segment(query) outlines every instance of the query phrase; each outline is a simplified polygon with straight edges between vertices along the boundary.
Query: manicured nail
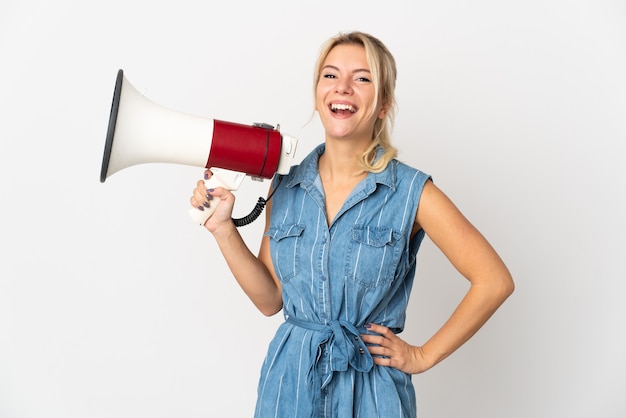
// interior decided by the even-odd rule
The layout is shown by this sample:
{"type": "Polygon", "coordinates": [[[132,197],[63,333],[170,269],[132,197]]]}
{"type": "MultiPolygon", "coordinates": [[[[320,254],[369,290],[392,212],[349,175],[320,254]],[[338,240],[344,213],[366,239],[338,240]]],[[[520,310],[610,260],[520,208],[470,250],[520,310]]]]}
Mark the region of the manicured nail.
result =
{"type": "Polygon", "coordinates": [[[369,323],[364,325],[366,329],[367,327],[367,329],[371,328],[371,324],[369,323]]]}
{"type": "Polygon", "coordinates": [[[214,189],[213,188],[209,188],[208,190],[207,188],[207,193],[215,192],[214,191],[214,189]]]}
{"type": "Polygon", "coordinates": [[[207,193],[206,196],[206,197],[208,200],[212,200],[213,198],[213,196],[207,193]]]}
{"type": "Polygon", "coordinates": [[[200,205],[196,208],[199,209],[200,211],[204,211],[204,207],[201,205],[200,205]]]}
{"type": "Polygon", "coordinates": [[[209,208],[210,206],[209,202],[205,202],[203,203],[204,207],[209,208]]]}
{"type": "Polygon", "coordinates": [[[207,180],[209,180],[207,179],[209,178],[208,173],[205,173],[204,175],[204,179],[207,180]]]}

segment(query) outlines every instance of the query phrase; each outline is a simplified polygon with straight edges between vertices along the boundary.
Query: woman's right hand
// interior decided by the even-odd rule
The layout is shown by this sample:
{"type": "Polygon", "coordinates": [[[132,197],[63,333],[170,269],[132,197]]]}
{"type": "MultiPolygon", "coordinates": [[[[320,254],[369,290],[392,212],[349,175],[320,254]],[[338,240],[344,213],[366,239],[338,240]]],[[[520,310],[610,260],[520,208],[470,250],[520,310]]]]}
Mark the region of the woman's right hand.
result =
{"type": "MultiPolygon", "coordinates": [[[[210,209],[215,209],[211,216],[204,222],[204,227],[211,232],[215,232],[219,227],[225,225],[232,226],[232,212],[234,205],[235,195],[225,188],[221,187],[217,187],[214,189],[208,189],[204,180],[198,180],[196,186],[190,199],[190,204],[195,208],[202,211],[210,209]]],[[[209,180],[213,173],[207,169],[204,173],[205,180],[209,180]]]]}

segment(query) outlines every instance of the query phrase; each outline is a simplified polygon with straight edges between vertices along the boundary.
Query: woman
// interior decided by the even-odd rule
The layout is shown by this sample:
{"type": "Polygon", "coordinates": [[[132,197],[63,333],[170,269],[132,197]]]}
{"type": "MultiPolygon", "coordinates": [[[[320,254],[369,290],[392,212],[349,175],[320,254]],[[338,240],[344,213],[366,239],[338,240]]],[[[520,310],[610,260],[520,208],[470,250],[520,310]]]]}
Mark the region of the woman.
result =
{"type": "Polygon", "coordinates": [[[261,312],[268,316],[283,310],[286,321],[279,327],[262,368],[256,411],[257,417],[416,417],[416,401],[410,375],[426,371],[454,352],[475,333],[514,290],[512,278],[497,253],[426,174],[395,160],[396,150],[391,146],[389,132],[394,113],[396,70],[394,58],[378,39],[359,31],[331,38],[322,50],[315,70],[315,106],[325,130],[325,140],[286,176],[273,181],[274,196],[268,203],[266,227],[258,257],[251,253],[231,220],[234,195],[225,189],[206,190],[203,181],[199,181],[190,202],[194,208],[219,198],[220,204],[204,225],[214,236],[236,280],[261,312]],[[404,329],[406,307],[415,272],[417,251],[426,234],[472,285],[447,322],[422,346],[411,345],[396,335],[404,329]]]}

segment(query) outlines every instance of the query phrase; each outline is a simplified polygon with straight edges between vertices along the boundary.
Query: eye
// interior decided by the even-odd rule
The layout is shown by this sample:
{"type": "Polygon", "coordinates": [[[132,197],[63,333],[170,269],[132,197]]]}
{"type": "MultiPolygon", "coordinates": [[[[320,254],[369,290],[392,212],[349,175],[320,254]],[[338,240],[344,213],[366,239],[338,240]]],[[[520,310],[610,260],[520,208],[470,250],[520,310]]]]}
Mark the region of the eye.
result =
{"type": "Polygon", "coordinates": [[[336,78],[337,77],[333,74],[327,73],[322,75],[323,78],[332,79],[336,78]]]}
{"type": "Polygon", "coordinates": [[[358,76],[357,81],[365,83],[368,83],[372,81],[369,78],[365,77],[361,76],[363,77],[359,77],[358,76]]]}

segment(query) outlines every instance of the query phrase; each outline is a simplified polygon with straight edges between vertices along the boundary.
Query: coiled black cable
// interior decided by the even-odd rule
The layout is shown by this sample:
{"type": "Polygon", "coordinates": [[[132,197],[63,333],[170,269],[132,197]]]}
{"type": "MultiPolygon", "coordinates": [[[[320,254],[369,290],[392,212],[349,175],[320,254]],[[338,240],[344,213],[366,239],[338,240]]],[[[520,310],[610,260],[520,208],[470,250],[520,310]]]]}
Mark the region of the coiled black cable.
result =
{"type": "Polygon", "coordinates": [[[244,226],[249,224],[256,220],[261,214],[267,202],[264,198],[260,197],[257,202],[251,213],[241,218],[232,218],[233,221],[236,227],[244,226]]]}
{"type": "Polygon", "coordinates": [[[231,218],[236,227],[241,227],[249,224],[253,222],[260,216],[264,209],[267,203],[271,198],[278,187],[283,176],[280,176],[277,183],[275,187],[270,194],[267,199],[262,198],[264,197],[259,197],[257,202],[251,213],[241,218],[231,218]]]}

